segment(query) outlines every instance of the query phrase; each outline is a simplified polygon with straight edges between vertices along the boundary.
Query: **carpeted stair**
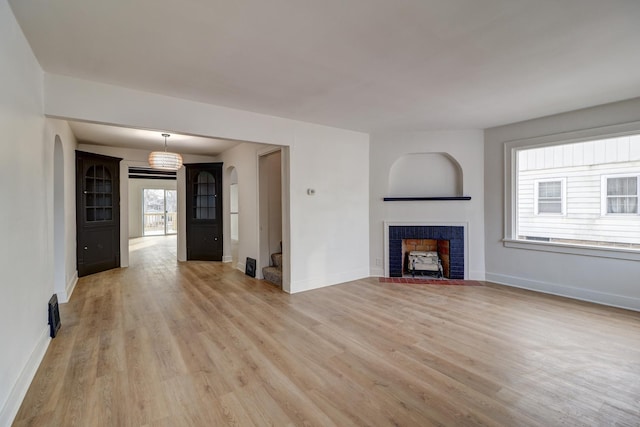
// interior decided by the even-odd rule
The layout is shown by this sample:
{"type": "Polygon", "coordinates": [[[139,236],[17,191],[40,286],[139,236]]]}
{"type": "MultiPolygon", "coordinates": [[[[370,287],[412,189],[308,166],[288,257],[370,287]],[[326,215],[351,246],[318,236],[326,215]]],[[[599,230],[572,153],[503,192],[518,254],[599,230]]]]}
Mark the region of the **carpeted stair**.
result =
{"type": "Polygon", "coordinates": [[[282,287],[282,253],[281,252],[277,253],[274,253],[271,255],[272,265],[268,267],[264,267],[262,271],[263,273],[264,279],[277,285],[282,287]]]}

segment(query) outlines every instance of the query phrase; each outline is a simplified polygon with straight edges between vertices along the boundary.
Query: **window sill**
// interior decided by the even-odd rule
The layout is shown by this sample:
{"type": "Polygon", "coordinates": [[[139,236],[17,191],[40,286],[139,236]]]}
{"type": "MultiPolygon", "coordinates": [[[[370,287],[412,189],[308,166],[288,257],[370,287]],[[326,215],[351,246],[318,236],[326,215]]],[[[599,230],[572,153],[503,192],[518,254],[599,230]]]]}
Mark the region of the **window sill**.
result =
{"type": "Polygon", "coordinates": [[[574,245],[562,243],[516,240],[511,239],[503,239],[503,243],[505,247],[512,248],[530,250],[577,255],[626,260],[640,261],[640,251],[632,249],[604,247],[595,247],[579,245],[574,245]]]}
{"type": "Polygon", "coordinates": [[[391,201],[395,202],[398,201],[466,201],[471,200],[471,196],[452,196],[450,197],[384,197],[382,201],[391,201]]]}

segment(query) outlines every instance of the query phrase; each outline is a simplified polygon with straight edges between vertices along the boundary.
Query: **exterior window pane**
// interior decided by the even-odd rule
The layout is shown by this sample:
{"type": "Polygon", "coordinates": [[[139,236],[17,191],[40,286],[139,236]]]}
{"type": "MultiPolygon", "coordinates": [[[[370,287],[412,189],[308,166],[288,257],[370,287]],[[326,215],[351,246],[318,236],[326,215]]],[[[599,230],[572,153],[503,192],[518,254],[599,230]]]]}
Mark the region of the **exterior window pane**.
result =
{"type": "Polygon", "coordinates": [[[538,213],[553,213],[562,214],[562,185],[561,181],[551,181],[547,182],[538,182],[538,213]]]}
{"type": "Polygon", "coordinates": [[[512,161],[508,173],[515,171],[506,197],[511,214],[507,219],[506,234],[507,239],[542,242],[558,244],[630,249],[640,252],[640,133],[584,141],[526,146],[524,141],[515,141],[505,146],[510,147],[512,161]]]}
{"type": "Polygon", "coordinates": [[[607,213],[613,214],[638,213],[638,192],[637,177],[622,177],[618,178],[607,178],[607,213]]]}

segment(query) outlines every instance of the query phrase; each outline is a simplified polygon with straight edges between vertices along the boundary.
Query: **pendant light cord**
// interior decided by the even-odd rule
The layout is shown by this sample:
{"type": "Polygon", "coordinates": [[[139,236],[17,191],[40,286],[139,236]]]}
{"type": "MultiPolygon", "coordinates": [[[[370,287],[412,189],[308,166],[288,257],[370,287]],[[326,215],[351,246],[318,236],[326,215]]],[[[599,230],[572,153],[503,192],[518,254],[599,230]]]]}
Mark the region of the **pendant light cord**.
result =
{"type": "Polygon", "coordinates": [[[168,134],[165,133],[161,135],[164,137],[164,148],[165,154],[167,151],[167,138],[170,137],[170,134],[168,134]]]}

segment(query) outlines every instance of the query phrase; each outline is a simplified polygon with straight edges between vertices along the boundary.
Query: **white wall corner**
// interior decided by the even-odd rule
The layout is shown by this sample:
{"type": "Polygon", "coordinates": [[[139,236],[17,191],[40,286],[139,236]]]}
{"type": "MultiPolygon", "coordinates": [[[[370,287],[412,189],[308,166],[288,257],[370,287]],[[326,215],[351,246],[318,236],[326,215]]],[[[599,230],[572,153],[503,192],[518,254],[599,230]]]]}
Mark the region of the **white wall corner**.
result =
{"type": "Polygon", "coordinates": [[[370,276],[373,277],[384,277],[384,268],[380,267],[372,267],[374,268],[370,268],[370,276]]]}
{"type": "Polygon", "coordinates": [[[640,311],[640,298],[607,293],[590,289],[578,288],[561,284],[532,280],[524,278],[495,273],[487,272],[485,280],[503,285],[520,288],[589,302],[637,311],[640,311]]]}
{"type": "Polygon", "coordinates": [[[222,262],[225,263],[229,263],[233,261],[232,256],[230,255],[225,255],[224,257],[223,255],[222,262]]]}
{"type": "Polygon", "coordinates": [[[6,401],[0,412],[0,426],[10,426],[15,418],[25,396],[50,343],[51,339],[49,335],[49,326],[47,325],[42,331],[31,354],[17,380],[12,388],[6,401]]]}

